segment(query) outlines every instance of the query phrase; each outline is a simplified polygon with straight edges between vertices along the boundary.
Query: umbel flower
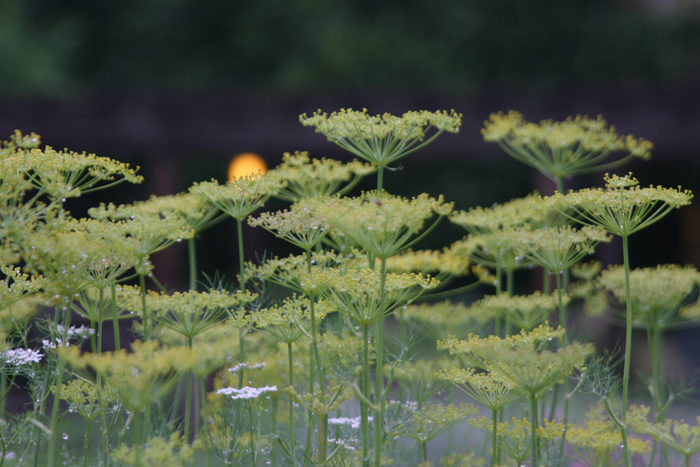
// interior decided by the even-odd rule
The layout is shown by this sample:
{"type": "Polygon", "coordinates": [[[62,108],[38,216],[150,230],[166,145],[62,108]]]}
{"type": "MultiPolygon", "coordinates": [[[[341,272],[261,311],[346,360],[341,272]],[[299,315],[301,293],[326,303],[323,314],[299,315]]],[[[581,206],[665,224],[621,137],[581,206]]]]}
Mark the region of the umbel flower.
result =
{"type": "Polygon", "coordinates": [[[449,215],[454,204],[445,202],[442,196],[436,199],[424,194],[408,199],[388,194],[372,191],[353,198],[327,198],[314,200],[314,208],[330,225],[341,233],[354,245],[381,259],[386,259],[408,248],[434,228],[444,215],[449,215]],[[437,213],[437,218],[429,228],[423,230],[424,222],[437,213]]]}
{"type": "Polygon", "coordinates": [[[492,114],[484,124],[482,134],[486,142],[495,142],[510,156],[536,169],[552,180],[557,182],[560,192],[562,179],[570,176],[606,170],[623,164],[634,158],[648,159],[653,146],[649,141],[631,136],[618,135],[613,127],[608,127],[602,116],[595,119],[583,116],[570,117],[563,121],[543,120],[538,124],[525,121],[520,113],[513,111],[506,113],[499,112],[492,114]],[[612,154],[622,154],[616,159],[610,160],[612,154]]]}
{"type": "Polygon", "coordinates": [[[302,200],[292,205],[289,210],[278,211],[273,213],[267,212],[262,213],[256,218],[250,218],[247,223],[254,227],[262,227],[282,239],[304,250],[312,250],[327,235],[329,227],[325,220],[316,213],[309,201],[302,200]]]}
{"type": "Polygon", "coordinates": [[[529,226],[533,228],[545,227],[553,224],[556,213],[549,204],[543,203],[539,194],[534,193],[521,198],[516,198],[501,204],[495,204],[489,207],[474,207],[467,211],[455,211],[449,217],[450,221],[462,227],[470,233],[476,235],[525,226],[529,226]]]}
{"type": "MultiPolygon", "coordinates": [[[[498,317],[507,319],[516,326],[524,330],[530,330],[544,323],[550,315],[558,306],[557,297],[553,295],[545,295],[539,292],[526,296],[508,296],[507,294],[489,295],[473,303],[470,307],[475,315],[480,314],[494,318],[498,317]]],[[[569,301],[568,297],[564,297],[565,303],[569,301]]]]}
{"type": "Polygon", "coordinates": [[[690,191],[679,188],[667,188],[659,186],[640,187],[638,180],[630,174],[622,176],[604,174],[605,188],[588,188],[566,194],[557,193],[553,197],[545,198],[555,207],[576,222],[587,225],[599,225],[611,234],[626,237],[647,227],[661,219],[672,210],[689,204],[694,196],[690,191]]]}
{"type": "MultiPolygon", "coordinates": [[[[645,328],[657,328],[662,330],[677,326],[681,326],[688,323],[692,316],[678,313],[682,306],[689,304],[700,283],[700,273],[693,266],[661,265],[651,268],[641,268],[630,270],[629,277],[631,292],[633,325],[645,328]]],[[[617,302],[624,303],[625,299],[625,272],[623,266],[612,266],[602,272],[596,281],[597,286],[614,297],[617,302]]]]}
{"type": "Polygon", "coordinates": [[[303,113],[299,118],[302,125],[313,127],[330,141],[338,145],[349,152],[367,161],[378,167],[383,168],[430,143],[443,132],[457,133],[461,124],[461,115],[453,111],[409,111],[399,117],[387,113],[380,115],[369,115],[367,110],[357,111],[350,109],[343,109],[339,111],[328,114],[319,110],[310,117],[303,113]]]}
{"type": "Polygon", "coordinates": [[[346,272],[339,270],[329,270],[313,271],[309,274],[302,274],[302,288],[308,281],[319,285],[320,293],[329,306],[333,309],[341,312],[359,324],[368,326],[387,316],[398,308],[406,305],[419,296],[425,289],[434,288],[438,284],[437,280],[417,274],[388,274],[383,278],[378,271],[367,269],[352,269],[346,272]]]}
{"type": "Polygon", "coordinates": [[[345,163],[333,159],[319,158],[310,158],[308,152],[295,151],[294,153],[284,153],[282,163],[268,172],[278,176],[285,183],[274,196],[281,199],[292,202],[318,196],[343,195],[353,188],[365,176],[375,171],[374,167],[369,164],[365,164],[355,160],[345,163]]]}
{"type": "Polygon", "coordinates": [[[278,192],[282,184],[281,179],[277,175],[269,173],[260,174],[238,178],[224,185],[220,185],[216,180],[205,182],[196,183],[190,188],[190,192],[201,197],[231,217],[237,220],[242,220],[262,206],[268,198],[278,192]]]}

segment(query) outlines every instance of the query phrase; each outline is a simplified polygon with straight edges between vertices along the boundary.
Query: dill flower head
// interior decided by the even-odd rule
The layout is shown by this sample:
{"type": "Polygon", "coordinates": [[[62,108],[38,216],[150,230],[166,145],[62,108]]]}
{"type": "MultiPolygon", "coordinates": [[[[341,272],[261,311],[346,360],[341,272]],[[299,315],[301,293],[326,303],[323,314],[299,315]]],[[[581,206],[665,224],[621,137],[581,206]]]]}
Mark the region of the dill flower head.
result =
{"type": "Polygon", "coordinates": [[[452,404],[445,405],[434,402],[427,402],[423,406],[412,412],[410,417],[396,426],[389,435],[395,438],[402,436],[408,437],[420,442],[426,442],[432,440],[451,426],[467,417],[477,412],[476,408],[472,405],[463,403],[456,406],[452,404]]]}
{"type": "MultiPolygon", "coordinates": [[[[233,310],[253,301],[257,296],[247,291],[243,292],[230,293],[216,290],[210,290],[205,292],[194,291],[166,293],[162,292],[148,291],[145,298],[147,309],[154,314],[155,319],[160,325],[177,333],[190,341],[200,334],[219,323],[224,316],[234,314],[233,310]]],[[[118,298],[122,307],[136,313],[142,313],[142,297],[139,288],[128,286],[119,286],[118,291],[118,298]]]]}
{"type": "Polygon", "coordinates": [[[650,407],[632,405],[627,414],[627,422],[631,429],[640,434],[651,436],[655,440],[659,440],[665,445],[675,450],[685,457],[688,462],[686,465],[690,465],[689,458],[700,450],[700,417],[696,417],[695,425],[690,425],[682,420],[675,420],[667,418],[662,422],[657,423],[649,422],[648,417],[650,411],[650,407]]]}
{"type": "Polygon", "coordinates": [[[148,438],[139,448],[123,444],[110,452],[110,457],[121,464],[131,467],[140,467],[160,465],[166,465],[170,467],[184,467],[192,462],[198,443],[195,441],[191,447],[189,441],[183,438],[179,432],[175,432],[167,439],[161,436],[148,438]]]}
{"type": "Polygon", "coordinates": [[[337,230],[353,244],[379,258],[388,258],[409,247],[423,229],[426,220],[437,214],[438,218],[435,222],[451,212],[453,204],[445,202],[442,196],[436,199],[424,194],[408,199],[388,194],[371,191],[354,198],[326,198],[313,200],[315,209],[331,226],[337,230]]]}
{"type": "Polygon", "coordinates": [[[269,172],[264,174],[260,174],[236,178],[235,180],[224,185],[220,185],[216,180],[196,183],[190,188],[190,192],[201,197],[228,215],[238,220],[242,220],[256,210],[263,206],[269,197],[277,193],[283,184],[279,176],[269,172]]]}
{"type": "Polygon", "coordinates": [[[294,153],[284,153],[282,163],[269,171],[282,179],[285,183],[274,196],[281,199],[292,202],[312,197],[321,196],[343,195],[355,186],[365,176],[375,171],[374,167],[369,164],[362,163],[356,160],[346,163],[331,159],[321,158],[310,158],[308,152],[295,151],[294,153]]]}
{"type": "Polygon", "coordinates": [[[147,200],[118,206],[111,203],[107,204],[101,203],[98,207],[94,207],[89,210],[90,216],[97,219],[126,220],[132,220],[138,217],[145,216],[151,219],[161,216],[165,217],[180,216],[184,218],[191,229],[195,231],[200,232],[223,218],[222,216],[217,216],[218,210],[200,197],[191,193],[180,193],[175,195],[157,196],[153,195],[147,200]]]}
{"type": "Polygon", "coordinates": [[[438,282],[430,277],[417,274],[386,274],[383,284],[380,272],[368,269],[351,269],[347,271],[329,269],[316,271],[307,274],[301,273],[301,281],[302,287],[307,287],[309,282],[316,284],[321,295],[331,308],[345,314],[354,321],[363,325],[370,325],[391,313],[399,307],[406,305],[415,299],[426,289],[436,287],[438,282]]]}
{"type": "Polygon", "coordinates": [[[445,300],[445,301],[434,303],[425,303],[411,304],[404,309],[400,317],[405,320],[419,323],[423,329],[429,331],[431,335],[442,337],[446,337],[445,333],[454,334],[460,334],[460,330],[464,331],[477,329],[493,318],[485,313],[472,307],[468,307],[463,303],[455,303],[445,300]]]}
{"type": "Polygon", "coordinates": [[[472,335],[466,340],[459,340],[451,338],[438,342],[438,348],[447,348],[452,353],[464,354],[470,365],[492,372],[509,381],[523,394],[538,399],[558,383],[562,382],[576,369],[582,368],[587,357],[593,353],[593,346],[575,343],[560,347],[554,351],[547,349],[564,334],[563,328],[553,329],[547,326],[540,326],[530,331],[523,331],[519,334],[501,338],[493,335],[483,338],[472,335]]]}
{"type": "Polygon", "coordinates": [[[17,155],[25,159],[26,166],[31,175],[30,179],[34,188],[46,193],[50,197],[55,200],[78,197],[82,194],[96,191],[116,185],[123,182],[141,183],[144,178],[136,173],[139,168],[133,169],[127,164],[108,158],[85,153],[78,153],[70,151],[56,151],[47,145],[43,150],[36,148],[19,151],[17,155]]]}
{"type": "Polygon", "coordinates": [[[543,120],[538,124],[525,121],[520,113],[513,111],[506,113],[500,112],[492,114],[484,124],[482,132],[485,141],[497,143],[510,156],[538,170],[552,180],[561,179],[565,177],[608,169],[622,164],[634,158],[649,159],[653,145],[649,141],[631,136],[618,135],[613,126],[609,128],[601,116],[595,119],[583,116],[570,117],[563,121],[543,120]],[[610,154],[622,154],[616,159],[610,160],[610,154]]]}
{"type": "Polygon", "coordinates": [[[387,270],[394,272],[418,272],[424,274],[439,274],[447,276],[461,276],[468,275],[470,270],[469,259],[450,254],[446,248],[441,251],[433,250],[421,250],[415,251],[410,249],[387,259],[387,270]]]}
{"type": "Polygon", "coordinates": [[[469,233],[476,234],[485,233],[528,225],[534,228],[552,225],[556,212],[552,207],[543,202],[541,197],[536,192],[521,198],[517,198],[501,204],[495,204],[489,207],[474,207],[467,211],[455,211],[449,216],[450,221],[466,229],[469,233]]]}
{"type": "MultiPolygon", "coordinates": [[[[560,440],[562,435],[566,429],[566,441],[576,448],[571,450],[576,459],[586,465],[604,465],[608,466],[623,465],[624,461],[621,448],[623,441],[620,431],[608,416],[603,413],[603,408],[600,404],[590,409],[586,416],[586,424],[568,424],[568,426],[558,422],[544,420],[544,426],[539,428],[539,436],[544,439],[554,441],[560,440]]],[[[649,442],[633,436],[627,436],[628,447],[631,453],[644,455],[648,453],[650,449],[649,442]]]]}
{"type": "MultiPolygon", "coordinates": [[[[473,303],[470,307],[474,310],[474,314],[482,314],[492,317],[499,317],[508,319],[516,326],[525,330],[530,330],[544,323],[552,312],[558,307],[557,297],[554,295],[545,295],[539,292],[526,296],[508,296],[507,294],[489,295],[473,303]]],[[[570,300],[565,295],[563,298],[565,305],[570,300]]]]}
{"type": "Polygon", "coordinates": [[[301,125],[313,127],[330,141],[378,167],[384,167],[425,146],[443,132],[457,133],[461,124],[462,115],[452,111],[409,111],[399,117],[387,113],[380,115],[369,115],[367,110],[357,111],[350,109],[342,109],[339,111],[328,114],[319,110],[309,117],[305,114],[300,115],[301,125]]]}
{"type": "Polygon", "coordinates": [[[304,335],[304,331],[311,328],[310,303],[309,298],[292,295],[294,296],[284,299],[281,304],[256,311],[253,315],[253,321],[257,329],[266,335],[274,339],[287,344],[295,342],[304,335]]]}
{"type": "Polygon", "coordinates": [[[517,238],[518,249],[532,262],[541,266],[551,272],[558,273],[569,268],[588,255],[593,254],[596,245],[600,242],[608,242],[610,238],[602,228],[598,227],[585,226],[580,229],[575,229],[570,226],[547,228],[521,231],[517,238]]]}
{"type": "MultiPolygon", "coordinates": [[[[658,265],[652,268],[639,268],[631,270],[629,274],[632,308],[632,318],[635,325],[645,328],[658,328],[662,329],[683,324],[691,317],[687,313],[679,314],[681,307],[688,304],[697,291],[700,284],[700,273],[693,266],[668,265],[658,265]]],[[[624,304],[626,299],[624,270],[623,266],[612,266],[602,272],[595,282],[599,287],[613,296],[618,303],[624,304]]]]}
{"type": "Polygon", "coordinates": [[[527,257],[523,255],[519,240],[526,228],[508,228],[503,230],[471,235],[455,242],[448,247],[448,251],[452,254],[462,258],[467,258],[478,265],[494,269],[499,267],[508,270],[514,270],[528,267],[531,263],[527,257]]]}
{"type": "Polygon", "coordinates": [[[515,386],[510,380],[499,377],[498,373],[484,372],[478,372],[470,368],[451,368],[439,370],[438,377],[449,381],[472,398],[491,410],[500,410],[520,397],[519,392],[515,391],[515,386]]]}
{"type": "Polygon", "coordinates": [[[638,181],[630,174],[622,176],[604,174],[605,188],[589,188],[564,194],[558,193],[546,199],[554,207],[573,220],[582,224],[600,226],[610,233],[620,236],[628,236],[658,221],[674,209],[690,204],[693,194],[688,190],[651,186],[644,188],[640,187],[638,181]]]}
{"type": "Polygon", "coordinates": [[[150,269],[150,262],[146,265],[138,253],[134,238],[128,237],[123,224],[118,224],[90,219],[68,219],[52,224],[30,235],[25,242],[27,264],[32,270],[40,272],[45,277],[44,288],[49,298],[53,297],[55,304],[59,299],[68,297],[89,287],[105,288],[118,278],[134,267],[150,269]]]}
{"type": "Polygon", "coordinates": [[[282,239],[304,250],[312,250],[327,235],[329,227],[325,220],[319,216],[308,201],[302,200],[292,205],[289,210],[284,210],[271,213],[266,211],[255,218],[248,219],[249,226],[262,227],[282,239]]]}

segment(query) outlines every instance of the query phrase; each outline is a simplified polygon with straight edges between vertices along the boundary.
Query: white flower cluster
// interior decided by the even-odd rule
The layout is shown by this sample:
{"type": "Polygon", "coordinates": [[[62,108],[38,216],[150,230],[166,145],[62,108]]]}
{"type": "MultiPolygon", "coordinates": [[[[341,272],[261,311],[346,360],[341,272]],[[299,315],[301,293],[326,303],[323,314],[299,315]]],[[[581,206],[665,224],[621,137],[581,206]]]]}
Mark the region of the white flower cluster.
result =
{"type": "Polygon", "coordinates": [[[251,387],[246,386],[239,389],[231,387],[227,387],[217,390],[217,394],[222,394],[229,396],[233,399],[253,399],[257,398],[263,394],[269,392],[273,392],[277,391],[277,385],[271,386],[265,386],[257,388],[251,387]]]}
{"type": "Polygon", "coordinates": [[[30,349],[10,349],[2,352],[2,357],[5,363],[10,365],[21,366],[33,363],[39,363],[43,355],[38,351],[30,349]]]}
{"type": "MultiPolygon", "coordinates": [[[[344,425],[350,425],[350,427],[355,429],[360,427],[361,422],[361,418],[359,417],[349,417],[329,418],[328,421],[329,424],[344,425]]],[[[371,421],[373,420],[373,417],[369,415],[368,420],[371,421]]]]}
{"type": "Polygon", "coordinates": [[[67,347],[71,344],[68,341],[64,342],[61,338],[56,338],[55,341],[51,341],[47,339],[42,339],[42,344],[45,349],[55,349],[58,347],[67,347]]]}
{"type": "Polygon", "coordinates": [[[357,444],[357,440],[353,439],[347,440],[332,438],[328,438],[328,442],[341,446],[346,449],[352,451],[356,451],[357,449],[350,443],[354,441],[357,444]]]}
{"type": "Polygon", "coordinates": [[[67,329],[63,326],[59,324],[56,328],[59,335],[66,335],[70,338],[75,337],[83,338],[84,339],[95,333],[94,329],[92,329],[82,324],[80,327],[71,326],[67,329]]]}
{"type": "Polygon", "coordinates": [[[266,362],[263,362],[255,364],[250,364],[246,362],[242,362],[228,369],[228,371],[234,373],[239,371],[242,369],[252,369],[250,370],[263,368],[266,364],[266,362]]]}

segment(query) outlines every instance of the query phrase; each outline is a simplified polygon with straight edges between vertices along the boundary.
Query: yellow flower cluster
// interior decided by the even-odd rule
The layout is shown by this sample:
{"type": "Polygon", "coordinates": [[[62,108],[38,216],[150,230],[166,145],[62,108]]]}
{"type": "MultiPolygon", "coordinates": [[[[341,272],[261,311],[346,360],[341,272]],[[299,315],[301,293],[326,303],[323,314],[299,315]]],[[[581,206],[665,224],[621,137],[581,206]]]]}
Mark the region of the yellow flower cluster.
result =
{"type": "Polygon", "coordinates": [[[328,114],[319,110],[309,117],[305,114],[300,115],[301,125],[313,127],[330,141],[358,156],[379,167],[384,167],[426,145],[444,131],[457,133],[461,124],[462,115],[452,111],[409,111],[399,117],[387,113],[380,115],[370,115],[367,110],[357,111],[350,109],[343,109],[339,111],[328,114]]]}
{"type": "Polygon", "coordinates": [[[355,160],[345,163],[333,159],[321,158],[310,158],[308,152],[302,151],[297,151],[293,153],[284,153],[282,163],[269,172],[278,176],[286,184],[273,196],[292,202],[308,198],[319,196],[343,195],[355,186],[365,176],[375,171],[375,167],[355,160]]]}
{"type": "Polygon", "coordinates": [[[653,146],[649,141],[631,136],[618,135],[613,127],[608,127],[606,122],[600,117],[593,119],[584,116],[570,117],[563,121],[543,120],[538,124],[525,121],[520,113],[513,111],[506,113],[500,112],[492,114],[484,124],[482,132],[485,141],[497,143],[513,158],[533,167],[554,180],[574,175],[593,172],[616,166],[635,158],[649,159],[653,146]],[[624,153],[617,160],[608,161],[609,156],[615,153],[624,153]]]}
{"type": "Polygon", "coordinates": [[[234,219],[241,220],[262,206],[269,197],[277,193],[284,184],[278,175],[268,172],[269,173],[240,177],[224,185],[220,185],[216,180],[205,182],[196,183],[190,188],[190,192],[201,197],[234,219]]]}

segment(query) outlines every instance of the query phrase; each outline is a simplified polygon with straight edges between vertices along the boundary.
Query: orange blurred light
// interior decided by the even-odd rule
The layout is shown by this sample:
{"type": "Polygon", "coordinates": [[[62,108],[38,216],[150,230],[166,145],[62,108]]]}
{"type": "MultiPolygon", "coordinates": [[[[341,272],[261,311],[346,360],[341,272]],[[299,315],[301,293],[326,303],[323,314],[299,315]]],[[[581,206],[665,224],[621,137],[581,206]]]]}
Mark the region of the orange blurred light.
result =
{"type": "Polygon", "coordinates": [[[267,170],[267,165],[260,155],[253,153],[242,153],[235,156],[230,162],[228,170],[228,181],[234,181],[236,178],[265,173],[267,170]]]}

